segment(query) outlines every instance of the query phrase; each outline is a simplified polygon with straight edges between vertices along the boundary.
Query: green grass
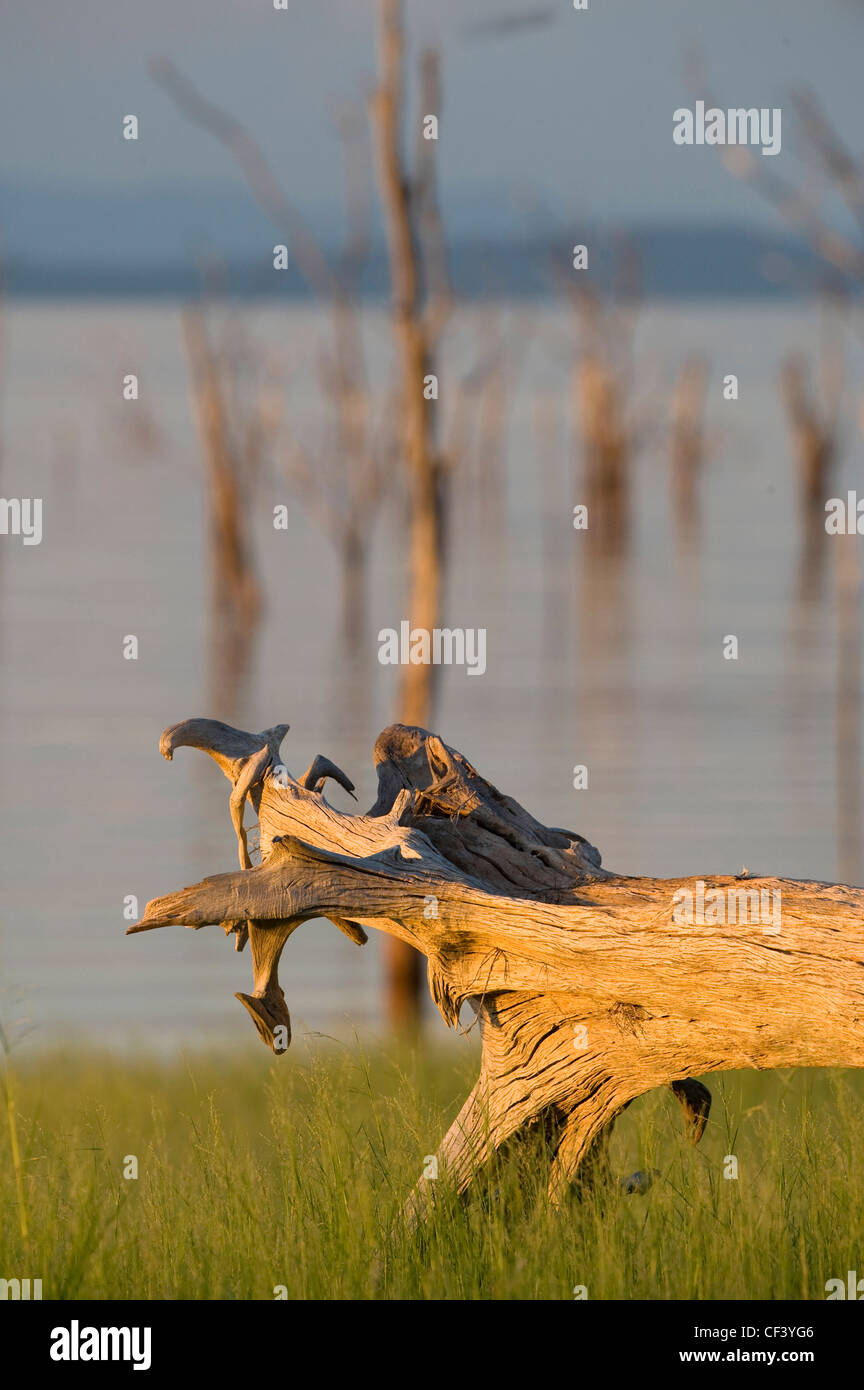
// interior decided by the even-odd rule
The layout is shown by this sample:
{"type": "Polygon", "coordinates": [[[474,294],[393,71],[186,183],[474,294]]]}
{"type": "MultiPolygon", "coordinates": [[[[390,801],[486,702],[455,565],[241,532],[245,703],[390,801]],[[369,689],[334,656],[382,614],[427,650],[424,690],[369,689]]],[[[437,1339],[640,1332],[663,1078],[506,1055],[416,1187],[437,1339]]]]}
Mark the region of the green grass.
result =
{"type": "Polygon", "coordinates": [[[679,1107],[666,1091],[646,1096],[618,1119],[611,1151],[615,1175],[657,1167],[662,1175],[648,1194],[627,1196],[613,1179],[554,1213],[545,1202],[548,1157],[538,1134],[483,1173],[467,1202],[458,1202],[439,1178],[436,1209],[423,1238],[387,1234],[411,1185],[457,1110],[477,1069],[474,1050],[414,1060],[311,1041],[274,1060],[260,1048],[233,1058],[200,1054],[171,1064],[89,1055],[14,1058],[15,1103],[29,1235],[23,1240],[9,1129],[0,1129],[0,1276],[43,1279],[43,1298],[198,1299],[273,1299],[276,1285],[286,1285],[289,1298],[572,1298],[574,1285],[586,1285],[590,1299],[825,1298],[825,1280],[864,1270],[864,1072],[737,1073],[704,1078],[714,1094],[714,1110],[701,1146],[686,1144],[679,1107]],[[738,1157],[739,1180],[723,1179],[726,1154],[738,1157]],[[138,1180],[123,1178],[126,1155],[138,1157],[138,1180]]]}

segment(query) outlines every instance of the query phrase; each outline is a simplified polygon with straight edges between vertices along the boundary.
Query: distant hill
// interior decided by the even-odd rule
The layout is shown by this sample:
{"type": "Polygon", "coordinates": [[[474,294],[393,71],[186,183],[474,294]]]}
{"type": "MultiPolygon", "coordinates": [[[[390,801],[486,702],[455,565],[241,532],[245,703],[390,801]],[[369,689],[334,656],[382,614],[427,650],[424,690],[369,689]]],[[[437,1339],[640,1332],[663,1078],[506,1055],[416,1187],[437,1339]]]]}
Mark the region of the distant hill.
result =
{"type": "MultiPolygon", "coordinates": [[[[97,295],[188,296],[200,289],[203,258],[220,267],[219,277],[225,289],[240,296],[306,297],[311,292],[295,267],[279,272],[272,269],[272,248],[278,237],[245,188],[158,188],[148,194],[127,187],[115,191],[0,185],[0,259],[5,293],[14,296],[90,296],[97,295]]],[[[649,297],[784,296],[810,293],[824,285],[826,272],[819,261],[794,237],[734,225],[713,227],[652,224],[615,229],[591,228],[574,222],[546,235],[481,237],[474,233],[453,237],[448,246],[452,279],[460,295],[471,298],[560,294],[562,278],[586,273],[594,282],[608,286],[614,273],[616,249],[625,241],[638,255],[640,292],[649,297]],[[589,271],[576,272],[571,269],[570,248],[578,242],[589,246],[589,271]]],[[[360,283],[363,296],[385,298],[390,280],[381,235],[360,283]]],[[[333,226],[332,211],[315,222],[333,226]]]]}
{"type": "MultiPolygon", "coordinates": [[[[825,285],[823,264],[791,239],[762,237],[737,229],[700,230],[653,228],[627,230],[628,243],[638,255],[640,293],[647,297],[709,297],[786,296],[812,293],[825,285]]],[[[591,247],[588,272],[571,271],[569,255],[541,240],[503,244],[475,241],[458,243],[448,249],[451,277],[458,295],[471,299],[497,297],[546,297],[561,292],[562,276],[580,274],[606,288],[615,277],[609,256],[597,253],[603,236],[581,231],[576,238],[591,247]]],[[[194,295],[201,290],[202,275],[192,262],[100,261],[45,261],[13,255],[2,266],[4,291],[9,295],[32,297],[132,295],[173,297],[194,295]]],[[[313,296],[296,267],[274,272],[269,256],[257,262],[250,257],[219,263],[213,287],[235,295],[295,299],[313,296]]],[[[389,283],[386,257],[382,249],[372,255],[358,286],[363,298],[385,299],[389,283]]]]}

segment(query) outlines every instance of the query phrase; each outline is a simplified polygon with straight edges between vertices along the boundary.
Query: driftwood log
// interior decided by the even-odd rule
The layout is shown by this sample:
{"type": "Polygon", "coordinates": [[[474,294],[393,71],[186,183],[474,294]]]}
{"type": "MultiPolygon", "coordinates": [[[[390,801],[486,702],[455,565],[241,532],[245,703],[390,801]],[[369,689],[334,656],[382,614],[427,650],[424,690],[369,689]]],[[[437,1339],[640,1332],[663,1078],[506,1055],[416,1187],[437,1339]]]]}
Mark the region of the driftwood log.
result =
{"type": "MultiPolygon", "coordinates": [[[[152,901],[130,934],[173,925],[221,924],[240,950],[249,936],[254,976],[252,993],[238,995],[272,1050],[284,1051],[290,1040],[290,1019],[277,973],[283,947],[296,926],[311,918],[328,919],[360,945],[371,926],[403,939],[427,956],[431,996],[449,1026],[458,1025],[461,1006],[469,1002],[479,1018],[483,1050],[479,1078],[439,1149],[439,1163],[461,1191],[492,1152],[527,1125],[555,1118],[557,1138],[551,1165],[550,1196],[557,1201],[589,1155],[601,1154],[613,1117],[634,1099],[656,1087],[670,1086],[682,1105],[695,1143],[705,1126],[711,1094],[692,1076],[736,1068],[864,1066],[864,890],[840,885],[747,876],[745,888],[782,904],[779,925],[755,921],[675,920],[681,891],[734,900],[745,884],[731,877],[664,881],[622,876],[603,868],[597,850],[575,832],[545,826],[479,775],[463,756],[424,729],[395,725],[384,730],[374,748],[379,795],[367,815],[341,813],[327,802],[321,790],[328,776],[353,792],[349,778],[322,756],[298,780],[289,775],[279,756],[286,723],[253,735],[209,719],[191,719],[165,730],[159,748],[168,760],[181,745],[203,749],[216,760],[232,785],[230,806],[242,867],[152,901]],[[252,867],[242,821],[247,797],[259,818],[261,863],[252,867]]],[[[431,1187],[421,1179],[408,1206],[420,1217],[431,1187]]]]}

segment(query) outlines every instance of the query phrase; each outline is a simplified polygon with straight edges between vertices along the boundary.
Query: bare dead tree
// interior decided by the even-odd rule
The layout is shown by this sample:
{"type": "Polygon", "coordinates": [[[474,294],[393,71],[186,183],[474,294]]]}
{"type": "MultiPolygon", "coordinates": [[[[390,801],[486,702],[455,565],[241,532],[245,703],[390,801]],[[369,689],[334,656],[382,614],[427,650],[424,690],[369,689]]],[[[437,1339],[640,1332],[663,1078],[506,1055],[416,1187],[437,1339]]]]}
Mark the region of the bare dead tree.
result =
{"type": "MultiPolygon", "coordinates": [[[[175,925],[248,925],[254,975],[252,994],[238,994],[266,1045],[282,1053],[290,1042],[290,1020],[277,970],[285,942],[304,920],[327,918],[359,945],[374,928],[401,939],[427,956],[430,994],[448,1025],[457,1027],[462,1005],[468,1002],[479,1019],[482,1042],[481,1074],[437,1152],[443,1172],[461,1192],[495,1150],[527,1125],[554,1114],[561,1124],[550,1172],[550,1198],[557,1202],[628,1103],[653,1088],[669,1085],[681,1103],[694,1141],[702,1135],[711,1096],[695,1075],[738,1068],[864,1066],[864,888],[748,875],[665,880],[622,876],[603,867],[598,851],[575,832],[545,826],[482,777],[460,753],[423,729],[391,726],[375,742],[378,796],[367,815],[339,813],[320,791],[328,775],[351,787],[344,773],[319,755],[299,780],[285,775],[279,750],[287,725],[252,734],[196,718],[166,729],[159,745],[166,758],[185,745],[209,752],[231,782],[231,812],[236,830],[248,797],[259,818],[262,863],[221,874],[151,901],[130,934],[175,925]],[[767,893],[781,908],[768,933],[759,910],[767,893]],[[702,892],[707,908],[688,917],[675,905],[702,892]]],[[[420,1180],[405,1210],[410,1223],[422,1218],[434,1197],[434,1185],[420,1180]]]]}
{"type": "Polygon", "coordinates": [[[857,535],[835,537],[835,586],[834,590],[836,621],[837,671],[835,702],[835,768],[837,835],[837,871],[853,882],[860,882],[863,874],[862,843],[864,839],[864,816],[860,771],[861,750],[862,658],[861,611],[862,584],[857,535]]]}
{"type": "MultiPolygon", "coordinates": [[[[800,234],[822,261],[851,281],[859,283],[864,279],[864,249],[851,237],[831,226],[821,210],[818,189],[798,185],[767,167],[771,163],[738,146],[718,147],[724,164],[735,175],[748,181],[775,209],[788,226],[800,234]]],[[[864,202],[862,198],[864,175],[827,119],[812,94],[802,89],[791,93],[791,99],[810,149],[815,153],[821,170],[846,203],[864,237],[864,202]]]]}
{"type": "Polygon", "coordinates": [[[616,259],[612,281],[608,288],[568,275],[565,285],[572,307],[570,349],[574,354],[571,400],[577,453],[580,463],[573,499],[587,508],[587,528],[574,532],[573,561],[575,572],[574,593],[578,595],[579,645],[592,652],[590,671],[583,662],[573,675],[582,700],[583,717],[595,720],[602,729],[612,721],[618,730],[632,730],[632,684],[626,679],[626,665],[632,646],[632,523],[631,506],[634,459],[644,439],[644,425],[635,387],[633,343],[639,305],[638,265],[632,248],[625,243],[616,259]],[[614,671],[616,701],[593,699],[592,682],[597,675],[608,680],[614,671]]]}
{"type": "Polygon", "coordinates": [[[583,463],[583,494],[589,517],[587,540],[593,563],[622,562],[629,548],[631,467],[639,430],[634,391],[632,347],[639,301],[638,266],[633,248],[624,244],[617,262],[614,282],[608,293],[581,278],[563,282],[574,312],[576,353],[573,375],[573,395],[583,463]]]}
{"type": "MultiPolygon", "coordinates": [[[[438,226],[435,215],[433,154],[424,152],[415,176],[408,175],[402,147],[404,38],[401,0],[380,0],[379,83],[371,102],[379,182],[385,214],[391,277],[391,311],[401,379],[401,446],[410,488],[409,616],[414,625],[432,631],[440,614],[446,514],[446,474],[443,456],[437,445],[436,411],[426,383],[434,373],[434,354],[449,300],[435,273],[430,277],[436,288],[428,292],[424,273],[432,266],[440,267],[440,236],[433,237],[430,251],[429,225],[438,226]]],[[[405,668],[400,706],[404,717],[414,720],[426,717],[432,701],[435,667],[413,663],[405,668]]],[[[423,95],[439,104],[436,57],[422,55],[423,95]]]]}
{"type": "MultiPolygon", "coordinates": [[[[391,280],[391,315],[401,382],[401,451],[407,473],[409,496],[409,589],[407,609],[411,627],[433,632],[440,620],[448,519],[448,474],[446,461],[438,443],[436,408],[428,387],[436,372],[435,352],[451,306],[444,242],[437,202],[434,153],[435,143],[418,133],[414,174],[408,172],[403,149],[404,91],[404,35],[401,0],[379,0],[379,75],[371,106],[380,193],[384,207],[391,280]]],[[[388,997],[391,1023],[401,1031],[416,1031],[419,1020],[422,963],[416,952],[399,940],[388,943],[388,997]]],[[[408,664],[404,669],[399,703],[401,720],[411,724],[429,722],[437,672],[432,664],[408,664]]],[[[424,115],[440,117],[441,103],[438,54],[427,49],[420,59],[420,92],[424,115]]]]}
{"type": "MultiPolygon", "coordinates": [[[[825,265],[828,275],[827,300],[842,303],[847,289],[864,284],[864,166],[855,160],[811,92],[797,88],[790,95],[808,151],[815,157],[818,180],[798,184],[767,167],[770,162],[739,146],[718,147],[724,165],[736,176],[750,183],[789,227],[798,232],[825,265]],[[822,208],[822,195],[825,186],[839,194],[856,224],[862,243],[831,225],[822,208]]],[[[807,384],[807,366],[798,354],[787,359],[781,375],[782,391],[798,460],[802,517],[812,518],[813,508],[823,503],[837,449],[837,421],[843,389],[843,357],[836,340],[823,347],[821,366],[822,406],[818,404],[807,384]]],[[[691,56],[687,65],[690,83],[706,90],[703,64],[691,56]]],[[[804,569],[813,550],[805,529],[804,569]]]]}
{"type": "MultiPolygon", "coordinates": [[[[3,312],[5,308],[5,299],[4,268],[2,260],[0,260],[0,480],[2,480],[4,469],[4,456],[5,452],[3,424],[5,416],[4,403],[2,396],[3,386],[5,379],[5,321],[3,312]]],[[[0,556],[0,577],[2,577],[2,556],[0,556]]]]}
{"type": "MultiPolygon", "coordinates": [[[[386,214],[393,289],[393,314],[401,376],[400,443],[408,475],[410,518],[408,611],[413,624],[432,630],[439,617],[446,509],[444,457],[436,447],[434,413],[424,395],[426,377],[433,371],[433,351],[449,311],[449,288],[434,173],[434,148],[418,135],[415,177],[410,182],[404,171],[401,140],[403,41],[401,6],[393,0],[382,0],[380,34],[380,85],[371,102],[379,171],[386,214]]],[[[274,176],[260,146],[232,115],[202,97],[172,63],[162,58],[152,65],[153,75],[185,115],[220,141],[237,161],[257,199],[283,231],[304,276],[333,306],[333,333],[323,376],[335,406],[339,437],[329,457],[362,469],[358,484],[348,492],[348,507],[333,506],[332,491],[296,440],[288,452],[288,473],[317,518],[338,543],[343,561],[343,592],[356,601],[370,515],[380,496],[382,476],[367,433],[361,333],[350,290],[350,272],[357,269],[361,238],[350,238],[340,266],[333,267],[303,219],[274,176]]],[[[399,948],[388,964],[391,1020],[399,1027],[415,1027],[419,1016],[420,980],[417,960],[399,948]]],[[[413,719],[428,717],[434,670],[409,665],[401,697],[402,716],[413,719]]],[[[421,57],[420,88],[426,109],[437,116],[440,110],[438,55],[429,50],[421,57]]]]}
{"type": "MultiPolygon", "coordinates": [[[[838,193],[851,214],[858,236],[838,231],[825,214],[821,201],[822,185],[798,185],[767,169],[750,151],[728,146],[722,158],[732,173],[751,182],[787,224],[799,233],[831,273],[831,292],[843,294],[864,285],[864,164],[854,159],[811,92],[798,89],[791,96],[807,146],[827,187],[838,193]]],[[[859,566],[846,538],[837,537],[834,595],[838,621],[835,714],[835,756],[838,819],[837,826],[838,858],[849,877],[861,875],[862,798],[860,764],[860,727],[862,703],[860,672],[861,630],[861,586],[859,566]]],[[[836,350],[823,358],[824,406],[820,409],[806,390],[803,367],[787,364],[783,378],[787,409],[796,439],[799,467],[799,493],[804,530],[799,598],[806,596],[818,580],[824,536],[815,519],[823,508],[837,450],[839,408],[843,376],[842,363],[836,350]]]]}
{"type": "Polygon", "coordinates": [[[802,538],[799,591],[803,598],[815,592],[820,581],[825,550],[824,505],[833,483],[841,436],[840,412],[844,381],[843,355],[834,341],[823,346],[821,369],[815,382],[811,380],[807,362],[801,354],[791,354],[785,359],[781,371],[781,388],[797,466],[800,525],[802,538]]]}
{"type": "MultiPolygon", "coordinates": [[[[781,387],[798,463],[800,511],[802,519],[802,589],[806,592],[818,576],[819,548],[814,528],[817,513],[821,513],[838,449],[838,421],[844,381],[843,355],[836,340],[824,345],[820,368],[821,404],[807,381],[808,367],[799,354],[788,357],[781,372],[781,387]]],[[[864,245],[830,225],[821,207],[822,182],[797,184],[765,167],[769,162],[738,146],[721,147],[721,158],[731,173],[751,183],[787,225],[797,232],[823,262],[829,275],[827,300],[842,303],[847,288],[864,283],[864,245]]],[[[857,164],[811,92],[799,88],[790,94],[808,150],[815,156],[817,175],[844,200],[864,242],[864,166],[857,164]]],[[[701,64],[690,59],[691,82],[704,82],[701,64]]]]}
{"type": "Polygon", "coordinates": [[[670,454],[673,509],[680,543],[685,547],[691,547],[698,531],[699,515],[699,490],[702,477],[706,448],[704,415],[707,378],[707,365],[702,354],[691,353],[686,359],[679,373],[673,393],[670,438],[670,454]]]}
{"type": "Polygon", "coordinates": [[[352,325],[348,354],[325,351],[318,362],[322,394],[331,407],[321,440],[312,453],[295,439],[288,446],[285,457],[286,475],[336,549],[341,567],[343,634],[352,647],[362,642],[366,601],[368,560],[374,523],[383,498],[392,488],[392,465],[395,453],[390,393],[385,392],[383,406],[375,411],[367,377],[360,322],[358,283],[369,259],[370,239],[369,181],[361,140],[362,124],[354,107],[341,108],[335,122],[342,143],[346,213],[345,239],[338,267],[338,277],[345,303],[338,316],[341,324],[349,314],[352,325]]]}
{"type": "Polygon", "coordinates": [[[284,473],[311,516],[334,545],[342,566],[343,622],[345,632],[355,638],[361,629],[370,533],[388,481],[387,465],[391,451],[384,427],[387,415],[373,421],[357,299],[357,286],[368,256],[368,213],[361,170],[365,167],[358,146],[360,125],[353,110],[341,109],[335,120],[343,144],[346,197],[346,234],[342,251],[333,264],[295,204],[280,185],[259,143],[232,114],[204,98],[171,61],[161,57],[151,64],[151,74],[189,120],[219,141],[236,161],[255,198],[279,230],[305,280],[329,305],[331,316],[329,346],[319,359],[319,375],[325,395],[332,407],[332,428],[312,451],[291,431],[280,452],[284,473]]]}
{"type": "Polygon", "coordinates": [[[253,555],[252,521],[264,455],[275,433],[275,422],[266,397],[258,396],[250,403],[240,400],[235,371],[225,352],[214,348],[203,309],[190,307],[184,311],[182,321],[203,462],[208,510],[208,539],[206,548],[210,567],[210,646],[212,695],[232,710],[237,707],[239,691],[247,673],[262,608],[261,591],[253,555]]]}
{"type": "Polygon", "coordinates": [[[599,301],[592,296],[582,296],[583,321],[589,340],[580,355],[576,368],[576,400],[584,454],[586,497],[589,515],[589,534],[604,553],[617,552],[627,545],[629,522],[629,465],[631,456],[629,434],[625,418],[624,390],[601,336],[599,301]]]}
{"type": "Polygon", "coordinates": [[[235,609],[245,622],[256,622],[260,612],[261,596],[252,558],[244,491],[251,482],[248,458],[232,437],[223,372],[224,367],[211,346],[204,316],[200,310],[190,308],[184,311],[182,321],[207,478],[212,588],[218,607],[235,609]]]}
{"type": "Polygon", "coordinates": [[[813,398],[806,361],[799,354],[792,354],[784,360],[781,373],[781,381],[790,429],[796,449],[802,510],[809,515],[815,507],[821,510],[825,492],[825,486],[835,454],[836,442],[836,427],[832,410],[825,409],[813,398]]]}
{"type": "Polygon", "coordinates": [[[450,504],[464,534],[469,534],[476,545],[499,545],[506,506],[506,457],[509,416],[522,358],[531,341],[533,325],[522,316],[517,335],[512,334],[498,305],[484,304],[471,310],[472,338],[470,364],[448,380],[448,401],[443,404],[443,454],[453,482],[450,504]]]}

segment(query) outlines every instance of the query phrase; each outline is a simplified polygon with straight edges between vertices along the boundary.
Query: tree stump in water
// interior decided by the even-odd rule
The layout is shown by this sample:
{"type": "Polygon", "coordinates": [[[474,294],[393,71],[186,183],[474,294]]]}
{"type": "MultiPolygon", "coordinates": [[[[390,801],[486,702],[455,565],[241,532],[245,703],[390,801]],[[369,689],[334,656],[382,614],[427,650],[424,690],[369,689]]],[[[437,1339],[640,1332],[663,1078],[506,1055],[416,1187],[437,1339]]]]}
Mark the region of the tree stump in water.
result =
{"type": "MultiPolygon", "coordinates": [[[[130,934],[171,925],[221,924],[241,949],[249,935],[254,975],[252,994],[239,994],[266,1045],[283,1052],[290,1040],[290,1019],[277,973],[283,946],[297,925],[311,918],[327,918],[360,945],[370,926],[407,941],[427,957],[430,994],[448,1025],[455,1026],[466,1001],[479,1017],[483,1050],[479,1078],[439,1148],[438,1162],[461,1191],[492,1152],[527,1124],[555,1117],[560,1123],[550,1176],[550,1196],[558,1198],[591,1152],[597,1153],[616,1114],[637,1097],[661,1085],[672,1087],[697,1141],[706,1123],[711,1095],[692,1075],[741,1068],[864,1066],[864,889],[838,885],[750,876],[668,880],[626,877],[603,868],[598,851],[575,832],[544,826],[475,771],[463,756],[423,729],[393,724],[374,745],[379,795],[368,814],[344,814],[327,803],[321,789],[329,776],[353,792],[349,779],[323,756],[296,780],[278,759],[287,724],[253,735],[209,719],[192,719],[166,729],[159,747],[168,760],[179,746],[197,747],[215,758],[232,785],[230,805],[243,867],[151,901],[130,934]],[[259,817],[261,864],[251,867],[241,820],[247,796],[259,817]]],[[[421,1179],[408,1206],[420,1217],[431,1187],[421,1179]]]]}

